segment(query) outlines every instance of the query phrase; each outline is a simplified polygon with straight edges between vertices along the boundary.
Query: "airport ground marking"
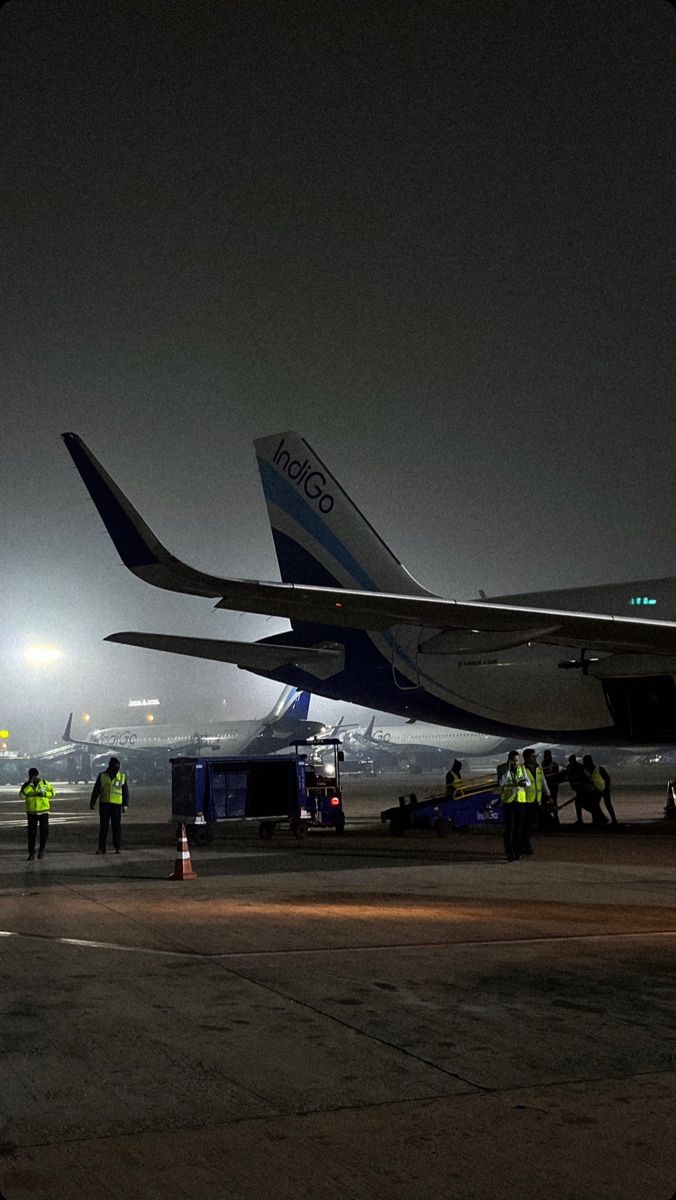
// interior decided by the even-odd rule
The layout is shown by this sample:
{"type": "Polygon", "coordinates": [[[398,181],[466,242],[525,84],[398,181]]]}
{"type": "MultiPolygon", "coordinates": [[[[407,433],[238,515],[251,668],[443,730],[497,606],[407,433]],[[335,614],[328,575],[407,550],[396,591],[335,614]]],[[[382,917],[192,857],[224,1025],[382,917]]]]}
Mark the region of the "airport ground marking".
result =
{"type": "Polygon", "coordinates": [[[484,939],[472,942],[430,942],[396,945],[387,945],[303,950],[244,952],[212,954],[184,947],[173,949],[135,947],[89,940],[37,934],[24,934],[13,931],[0,931],[0,937],[13,937],[47,941],[78,948],[111,950],[165,957],[179,957],[203,963],[214,964],[230,975],[325,1020],[329,1020],[358,1038],[362,1038],[419,1063],[446,1078],[451,1078],[462,1084],[473,1094],[494,1094],[500,1090],[519,1090],[515,1089],[499,1089],[481,1084],[446,1068],[425,1057],[369,1031],[358,1028],[342,1017],[287,992],[232,966],[232,959],[271,957],[306,954],[369,952],[441,947],[447,948],[480,946],[546,944],[562,941],[610,941],[676,937],[676,930],[627,933],[558,935],[544,937],[509,939],[484,939]]]}

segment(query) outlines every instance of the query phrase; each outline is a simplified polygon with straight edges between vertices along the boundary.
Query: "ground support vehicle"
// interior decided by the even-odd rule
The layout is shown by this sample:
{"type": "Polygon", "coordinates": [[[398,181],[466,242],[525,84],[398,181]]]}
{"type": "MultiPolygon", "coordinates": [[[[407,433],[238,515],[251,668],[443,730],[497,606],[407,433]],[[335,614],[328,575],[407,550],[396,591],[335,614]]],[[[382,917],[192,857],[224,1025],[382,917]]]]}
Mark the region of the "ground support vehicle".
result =
{"type": "Polygon", "coordinates": [[[401,836],[409,829],[434,829],[439,837],[447,837],[451,831],[474,825],[494,825],[502,823],[502,815],[499,790],[494,780],[477,780],[456,788],[454,796],[442,795],[418,798],[415,792],[399,797],[399,804],[381,812],[381,822],[389,824],[389,831],[392,835],[401,836]]]}
{"type": "Polygon", "coordinates": [[[300,838],[311,826],[330,827],[342,833],[345,823],[340,787],[338,754],[336,750],[336,774],[329,781],[308,762],[308,753],[297,753],[281,756],[182,757],[172,759],[172,820],[185,824],[194,841],[201,836],[210,842],[214,823],[226,821],[258,821],[260,836],[268,839],[278,827],[287,826],[300,838]]]}

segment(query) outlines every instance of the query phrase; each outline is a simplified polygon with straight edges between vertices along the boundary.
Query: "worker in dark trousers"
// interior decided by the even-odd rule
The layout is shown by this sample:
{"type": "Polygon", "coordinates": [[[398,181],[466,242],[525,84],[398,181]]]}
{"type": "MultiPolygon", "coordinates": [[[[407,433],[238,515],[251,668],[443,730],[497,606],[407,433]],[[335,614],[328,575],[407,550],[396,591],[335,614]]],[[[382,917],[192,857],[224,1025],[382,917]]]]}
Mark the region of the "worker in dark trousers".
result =
{"type": "Polygon", "coordinates": [[[129,801],[128,787],[125,774],[121,772],[119,759],[111,757],[107,769],[98,775],[93,788],[90,801],[90,809],[93,810],[98,799],[99,805],[99,844],[96,854],[105,854],[109,825],[112,826],[113,843],[116,855],[121,852],[121,814],[126,811],[129,801]]]}
{"type": "Polygon", "coordinates": [[[462,791],[462,784],[461,773],[463,764],[460,760],[455,759],[450,770],[446,773],[445,780],[445,795],[446,799],[451,799],[458,798],[462,791]]]}
{"type": "Polygon", "coordinates": [[[604,782],[605,786],[602,796],[602,801],[606,808],[610,817],[612,827],[618,827],[619,825],[611,799],[611,779],[605,767],[599,765],[598,770],[604,782]]]}
{"type": "Polygon", "coordinates": [[[576,815],[576,826],[584,827],[582,812],[586,811],[590,813],[593,826],[602,826],[608,823],[608,819],[601,811],[600,802],[601,788],[593,781],[591,771],[586,770],[584,763],[579,763],[575,754],[569,756],[566,772],[567,779],[575,795],[574,803],[576,815]]]}
{"type": "Polygon", "coordinates": [[[523,751],[523,765],[532,786],[527,790],[527,800],[523,825],[522,838],[522,854],[533,855],[533,848],[531,842],[531,834],[535,829],[540,827],[540,811],[543,804],[550,802],[550,795],[543,769],[537,760],[535,748],[529,748],[523,751]]]}
{"type": "Polygon", "coordinates": [[[513,749],[509,754],[505,770],[499,778],[504,826],[504,844],[507,861],[512,862],[520,859],[522,851],[524,814],[527,802],[527,792],[532,786],[525,769],[519,760],[519,752],[513,749]]]}
{"type": "Polygon", "coordinates": [[[21,787],[20,792],[25,801],[27,817],[28,849],[28,861],[33,861],[35,857],[35,848],[37,832],[39,826],[39,836],[38,859],[42,859],[48,838],[50,802],[54,795],[54,788],[45,780],[40,778],[38,768],[33,767],[29,769],[28,778],[21,787]]]}
{"type": "Polygon", "coordinates": [[[601,801],[605,806],[609,814],[612,826],[619,826],[617,819],[610,796],[610,777],[605,767],[595,765],[592,755],[586,754],[583,759],[583,767],[590,778],[601,801]]]}

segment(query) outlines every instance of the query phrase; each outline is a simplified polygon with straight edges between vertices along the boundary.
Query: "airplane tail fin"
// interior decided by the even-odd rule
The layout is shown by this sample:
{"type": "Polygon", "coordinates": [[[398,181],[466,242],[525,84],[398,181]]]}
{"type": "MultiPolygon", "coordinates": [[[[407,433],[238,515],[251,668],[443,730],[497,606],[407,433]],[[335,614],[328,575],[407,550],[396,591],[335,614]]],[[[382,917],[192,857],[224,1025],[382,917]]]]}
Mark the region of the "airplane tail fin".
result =
{"type": "Polygon", "coordinates": [[[298,689],[294,686],[285,686],[272,709],[264,719],[266,724],[273,724],[289,716],[296,703],[303,693],[299,694],[298,689]]]}
{"type": "Polygon", "coordinates": [[[307,691],[301,691],[284,714],[284,720],[301,721],[307,721],[308,718],[311,693],[307,691]]]}
{"type": "Polygon", "coordinates": [[[403,594],[429,594],[409,573],[390,550],[305,440],[292,431],[255,441],[259,468],[282,579],[286,582],[339,587],[403,594]]]}
{"type": "Polygon", "coordinates": [[[373,734],[375,723],[376,718],[374,713],[367,727],[362,736],[362,740],[366,743],[367,742],[372,742],[374,739],[373,734]]]}
{"type": "Polygon", "coordinates": [[[67,743],[73,741],[71,732],[72,726],[73,712],[71,711],[68,717],[67,723],[64,731],[62,735],[62,741],[67,743]]]}

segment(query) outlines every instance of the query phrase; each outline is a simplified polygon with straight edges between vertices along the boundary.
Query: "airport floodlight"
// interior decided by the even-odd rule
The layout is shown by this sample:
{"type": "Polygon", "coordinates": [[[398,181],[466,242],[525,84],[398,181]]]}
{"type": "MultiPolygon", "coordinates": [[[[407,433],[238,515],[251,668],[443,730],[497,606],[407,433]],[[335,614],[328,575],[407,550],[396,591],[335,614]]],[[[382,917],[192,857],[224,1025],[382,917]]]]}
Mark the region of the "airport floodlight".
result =
{"type": "Polygon", "coordinates": [[[0,730],[0,739],[4,741],[9,738],[10,734],[8,730],[4,729],[0,730]]]}
{"type": "Polygon", "coordinates": [[[53,646],[37,644],[31,644],[25,651],[24,656],[25,660],[31,665],[36,666],[41,666],[50,665],[56,662],[61,656],[61,651],[57,648],[53,646]]]}
{"type": "Polygon", "coordinates": [[[155,719],[153,714],[149,712],[145,716],[145,718],[146,722],[150,722],[150,723],[154,722],[154,718],[155,719]]]}

